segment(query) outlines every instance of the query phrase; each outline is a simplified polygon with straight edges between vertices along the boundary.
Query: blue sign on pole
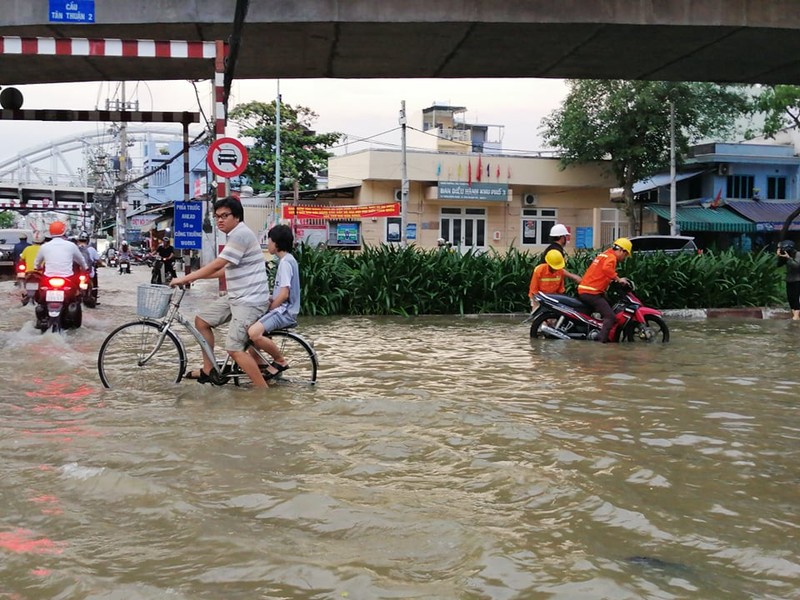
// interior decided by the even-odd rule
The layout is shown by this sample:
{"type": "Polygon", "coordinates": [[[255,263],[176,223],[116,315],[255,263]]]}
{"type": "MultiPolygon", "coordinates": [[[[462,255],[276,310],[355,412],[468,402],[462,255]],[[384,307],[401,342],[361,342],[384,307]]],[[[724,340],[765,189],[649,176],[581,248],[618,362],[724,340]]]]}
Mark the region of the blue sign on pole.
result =
{"type": "Polygon", "coordinates": [[[174,203],[174,248],[177,250],[200,250],[202,247],[202,201],[178,201],[174,203]]]}
{"type": "Polygon", "coordinates": [[[49,22],[78,23],[95,23],[95,0],[50,0],[49,5],[49,22]]]}

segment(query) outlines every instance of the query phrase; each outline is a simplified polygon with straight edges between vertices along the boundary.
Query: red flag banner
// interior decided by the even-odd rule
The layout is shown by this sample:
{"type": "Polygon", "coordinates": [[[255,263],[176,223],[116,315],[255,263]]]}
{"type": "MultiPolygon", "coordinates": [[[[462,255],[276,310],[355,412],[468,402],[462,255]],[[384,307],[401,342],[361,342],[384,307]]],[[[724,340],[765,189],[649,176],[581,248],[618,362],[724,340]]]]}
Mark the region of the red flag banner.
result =
{"type": "Polygon", "coordinates": [[[468,170],[467,181],[468,185],[472,185],[472,173],[471,160],[468,160],[468,170]]]}
{"type": "Polygon", "coordinates": [[[721,196],[722,192],[721,188],[720,188],[715,198],[711,204],[710,206],[713,210],[714,209],[718,208],[721,202],[721,196]]]}
{"type": "Polygon", "coordinates": [[[302,219],[352,220],[364,218],[400,216],[400,202],[371,205],[324,206],[300,205],[302,206],[282,205],[282,215],[285,220],[293,218],[302,219]]]}
{"type": "Polygon", "coordinates": [[[482,173],[482,164],[481,157],[479,154],[478,159],[476,171],[476,179],[479,183],[481,181],[482,173]]]}

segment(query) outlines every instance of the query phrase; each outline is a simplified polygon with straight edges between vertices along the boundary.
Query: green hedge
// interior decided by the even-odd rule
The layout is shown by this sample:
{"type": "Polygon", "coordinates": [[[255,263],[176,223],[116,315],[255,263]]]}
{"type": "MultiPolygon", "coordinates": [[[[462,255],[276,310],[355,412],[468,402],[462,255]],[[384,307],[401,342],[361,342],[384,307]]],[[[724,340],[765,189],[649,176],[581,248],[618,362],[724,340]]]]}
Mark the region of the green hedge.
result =
{"type": "MultiPolygon", "coordinates": [[[[540,255],[512,249],[503,254],[493,252],[461,254],[457,252],[392,246],[365,247],[361,252],[340,251],[301,245],[296,252],[301,274],[302,312],[307,315],[404,315],[498,313],[524,312],[530,309],[527,294],[532,269],[539,263],[540,255]]],[[[694,254],[634,256],[623,263],[619,270],[621,274],[634,280],[637,286],[637,295],[648,305],[663,309],[783,305],[785,301],[784,270],[777,267],[774,254],[745,254],[729,251],[694,254]]],[[[579,251],[568,259],[567,269],[581,275],[597,252],[579,251]]],[[[568,280],[567,293],[575,294],[575,283],[568,280]]]]}

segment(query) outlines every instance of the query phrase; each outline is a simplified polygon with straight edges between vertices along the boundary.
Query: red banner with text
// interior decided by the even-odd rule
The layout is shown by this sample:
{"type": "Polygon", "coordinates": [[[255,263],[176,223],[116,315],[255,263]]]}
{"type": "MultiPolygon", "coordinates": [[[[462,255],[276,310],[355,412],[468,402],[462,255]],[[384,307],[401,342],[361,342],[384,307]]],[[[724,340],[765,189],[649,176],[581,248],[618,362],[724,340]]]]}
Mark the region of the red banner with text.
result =
{"type": "Polygon", "coordinates": [[[295,206],[283,204],[282,216],[285,220],[293,218],[302,219],[351,220],[365,218],[400,216],[400,202],[371,205],[325,206],[315,206],[305,205],[295,206]]]}

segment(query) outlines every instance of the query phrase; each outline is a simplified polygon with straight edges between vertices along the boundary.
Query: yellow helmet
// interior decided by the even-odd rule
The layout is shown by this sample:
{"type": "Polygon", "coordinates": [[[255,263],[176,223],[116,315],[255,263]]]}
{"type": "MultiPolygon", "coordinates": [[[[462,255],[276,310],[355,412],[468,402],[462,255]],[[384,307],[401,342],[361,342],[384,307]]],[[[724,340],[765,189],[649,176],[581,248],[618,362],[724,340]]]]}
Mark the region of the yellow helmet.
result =
{"type": "Polygon", "coordinates": [[[565,261],[563,256],[561,252],[555,249],[552,249],[546,253],[545,258],[545,262],[554,270],[559,270],[564,269],[565,265],[565,261]]]}
{"type": "Polygon", "coordinates": [[[627,238],[621,237],[614,241],[613,245],[618,247],[622,249],[629,255],[631,254],[632,250],[632,245],[631,241],[627,238]]]}

